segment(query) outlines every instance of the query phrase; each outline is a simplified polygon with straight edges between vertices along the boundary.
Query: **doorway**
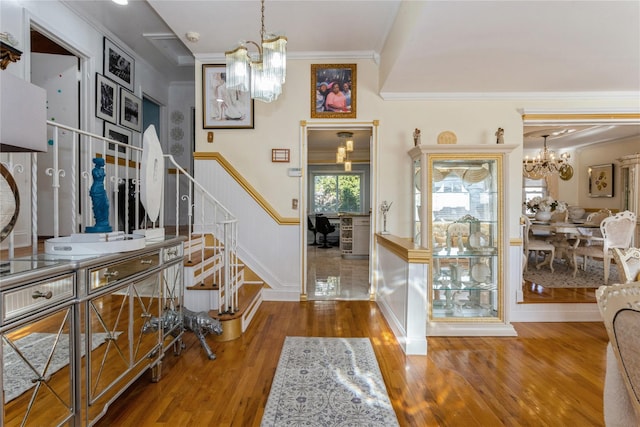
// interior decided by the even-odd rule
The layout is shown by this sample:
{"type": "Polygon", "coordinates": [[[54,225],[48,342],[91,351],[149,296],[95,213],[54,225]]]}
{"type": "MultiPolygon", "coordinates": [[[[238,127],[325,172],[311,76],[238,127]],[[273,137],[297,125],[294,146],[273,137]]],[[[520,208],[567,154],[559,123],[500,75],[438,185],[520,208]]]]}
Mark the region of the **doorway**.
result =
{"type": "MultiPolygon", "coordinates": [[[[32,27],[30,31],[30,42],[31,46],[30,61],[31,83],[46,90],[47,96],[47,119],[75,128],[80,128],[81,120],[81,88],[82,62],[80,57],[41,30],[32,27]]],[[[59,194],[60,200],[71,200],[78,199],[80,189],[76,189],[78,194],[73,194],[74,186],[67,184],[78,177],[68,175],[73,169],[71,133],[61,133],[58,138],[60,149],[58,154],[57,167],[60,181],[59,194]]],[[[38,155],[38,183],[38,212],[51,212],[54,188],[51,177],[46,171],[55,165],[53,150],[49,150],[38,155]]],[[[38,233],[43,236],[52,236],[56,235],[55,224],[45,215],[38,217],[38,233]]],[[[72,203],[64,203],[60,205],[59,213],[62,218],[74,216],[72,203]]],[[[78,231],[71,228],[71,223],[63,223],[58,231],[58,235],[69,235],[78,231]]]]}
{"type": "Polygon", "coordinates": [[[372,237],[375,212],[371,207],[375,205],[375,148],[378,129],[371,123],[345,126],[337,123],[323,124],[307,124],[303,145],[306,149],[304,154],[305,174],[303,178],[302,219],[304,225],[303,294],[310,300],[369,300],[372,293],[371,284],[372,237]],[[347,151],[343,162],[337,163],[336,154],[339,146],[346,147],[346,138],[353,140],[353,151],[347,151]],[[352,162],[349,168],[345,166],[344,160],[352,162]]]}
{"type": "MultiPolygon", "coordinates": [[[[523,182],[523,201],[537,192],[544,196],[548,192],[556,199],[593,211],[604,207],[616,210],[621,207],[620,201],[614,197],[609,199],[592,199],[586,195],[587,178],[586,174],[587,168],[590,164],[602,161],[613,161],[626,153],[618,148],[617,144],[625,144],[633,147],[628,155],[634,151],[637,138],[640,134],[640,123],[636,113],[604,113],[594,114],[538,113],[530,114],[526,112],[523,116],[524,131],[523,140],[524,154],[535,157],[542,145],[543,135],[548,135],[551,149],[556,150],[557,155],[569,151],[571,155],[569,160],[574,172],[567,180],[551,180],[551,191],[543,187],[547,183],[542,179],[537,189],[534,182],[523,182]],[[584,155],[590,150],[593,154],[584,155]]],[[[523,279],[522,289],[516,294],[519,303],[595,303],[595,291],[597,287],[569,288],[546,286],[523,279]]],[[[554,276],[556,280],[572,268],[557,257],[554,276]]]]}

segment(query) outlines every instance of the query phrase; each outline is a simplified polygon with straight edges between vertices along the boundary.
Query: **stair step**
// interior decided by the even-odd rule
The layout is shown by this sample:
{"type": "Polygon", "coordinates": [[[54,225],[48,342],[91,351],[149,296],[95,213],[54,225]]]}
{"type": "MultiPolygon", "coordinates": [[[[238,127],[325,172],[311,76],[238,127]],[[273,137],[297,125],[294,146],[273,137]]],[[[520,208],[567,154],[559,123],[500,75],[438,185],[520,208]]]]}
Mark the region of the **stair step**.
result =
{"type": "Polygon", "coordinates": [[[254,301],[259,295],[264,285],[261,283],[257,284],[245,284],[241,286],[238,292],[238,302],[239,306],[237,312],[229,314],[225,313],[223,314],[219,314],[214,310],[209,313],[212,317],[222,321],[240,318],[252,305],[254,301]]]}
{"type": "Polygon", "coordinates": [[[219,290],[219,284],[215,283],[214,282],[214,277],[212,276],[207,276],[203,282],[192,286],[189,286],[185,289],[192,290],[207,290],[205,291],[219,290]]]}
{"type": "MultiPolygon", "coordinates": [[[[189,261],[189,257],[185,255],[185,259],[184,266],[194,266],[200,264],[203,258],[202,255],[202,251],[199,250],[191,252],[191,261],[189,261]]],[[[206,248],[204,251],[204,259],[208,259],[216,255],[218,251],[212,248],[206,248]]],[[[184,252],[187,253],[189,252],[184,252]]]]}

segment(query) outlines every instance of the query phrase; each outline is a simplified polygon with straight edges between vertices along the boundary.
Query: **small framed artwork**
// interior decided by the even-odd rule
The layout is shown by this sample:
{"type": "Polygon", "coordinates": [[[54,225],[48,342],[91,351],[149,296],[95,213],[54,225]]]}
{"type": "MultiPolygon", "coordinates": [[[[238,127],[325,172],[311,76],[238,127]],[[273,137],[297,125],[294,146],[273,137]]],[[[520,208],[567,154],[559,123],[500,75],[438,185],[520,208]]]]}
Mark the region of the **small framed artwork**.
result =
{"type": "Polygon", "coordinates": [[[96,72],[96,117],[113,123],[117,123],[118,117],[118,107],[117,103],[118,99],[118,85],[114,82],[101,75],[96,72]]]}
{"type": "Polygon", "coordinates": [[[134,79],[135,63],[133,57],[118,47],[105,37],[104,39],[103,62],[103,74],[107,77],[131,91],[134,91],[134,79]]]}
{"type": "Polygon", "coordinates": [[[311,118],[356,118],[357,85],[356,79],[357,64],[311,64],[311,91],[310,95],[311,103],[311,118]]]}
{"type": "Polygon", "coordinates": [[[593,165],[588,168],[589,182],[589,197],[613,197],[614,193],[614,177],[613,172],[614,168],[614,164],[603,164],[599,165],[593,165]]]}
{"type": "Polygon", "coordinates": [[[221,65],[203,64],[202,73],[202,80],[203,84],[202,91],[203,128],[208,129],[254,129],[254,102],[251,98],[249,92],[244,92],[226,87],[226,65],[221,65]]]}
{"type": "Polygon", "coordinates": [[[127,127],[135,131],[140,132],[142,127],[142,100],[138,97],[121,87],[120,94],[120,116],[119,122],[121,126],[127,127]]]}
{"type": "MultiPolygon", "coordinates": [[[[133,133],[131,130],[116,125],[105,121],[104,126],[104,137],[114,140],[127,145],[132,145],[133,133]]],[[[115,151],[116,144],[109,142],[108,145],[108,151],[115,151]]],[[[126,147],[119,145],[118,150],[119,153],[126,153],[126,147]]]]}
{"type": "Polygon", "coordinates": [[[272,162],[290,162],[290,150],[288,149],[272,149],[272,162]]]}

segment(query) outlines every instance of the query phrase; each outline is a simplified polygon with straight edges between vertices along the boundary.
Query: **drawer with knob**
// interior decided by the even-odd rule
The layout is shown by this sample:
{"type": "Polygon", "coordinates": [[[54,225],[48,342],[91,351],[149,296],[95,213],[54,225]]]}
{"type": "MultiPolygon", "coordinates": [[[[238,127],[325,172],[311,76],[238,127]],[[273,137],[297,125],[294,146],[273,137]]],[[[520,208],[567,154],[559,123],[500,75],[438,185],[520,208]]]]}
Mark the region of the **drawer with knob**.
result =
{"type": "Polygon", "coordinates": [[[159,252],[152,252],[143,255],[128,259],[123,261],[101,266],[102,267],[89,270],[90,291],[98,289],[108,285],[112,285],[130,278],[139,274],[158,267],[160,258],[159,252]]]}
{"type": "Polygon", "coordinates": [[[49,279],[15,289],[2,292],[2,320],[3,322],[34,313],[38,311],[58,304],[74,297],[75,281],[75,274],[67,274],[55,278],[49,279]]]}
{"type": "Polygon", "coordinates": [[[166,248],[163,249],[163,262],[168,262],[174,259],[178,258],[182,258],[184,254],[182,242],[181,244],[166,248]]]}

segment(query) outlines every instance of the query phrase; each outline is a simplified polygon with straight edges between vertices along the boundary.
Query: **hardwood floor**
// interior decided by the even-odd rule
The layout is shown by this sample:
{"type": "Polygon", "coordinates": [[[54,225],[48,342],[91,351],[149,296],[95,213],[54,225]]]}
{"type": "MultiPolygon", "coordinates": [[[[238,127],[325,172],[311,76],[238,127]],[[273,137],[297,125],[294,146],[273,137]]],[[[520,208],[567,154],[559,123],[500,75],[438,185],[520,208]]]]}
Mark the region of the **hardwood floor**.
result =
{"type": "Polygon", "coordinates": [[[551,288],[536,284],[525,280],[523,286],[523,303],[596,303],[595,293],[598,288],[551,288]]]}
{"type": "Polygon", "coordinates": [[[208,340],[218,359],[209,361],[194,336],[187,332],[186,348],[179,357],[168,354],[165,359],[162,381],[151,384],[148,375],[143,376],[113,404],[98,426],[259,426],[285,336],[370,337],[392,402],[401,426],[603,426],[602,400],[607,336],[601,323],[515,323],[519,337],[428,337],[428,356],[405,356],[375,303],[367,301],[311,301],[307,302],[263,302],[247,334],[236,340],[220,343],[208,340]]]}

